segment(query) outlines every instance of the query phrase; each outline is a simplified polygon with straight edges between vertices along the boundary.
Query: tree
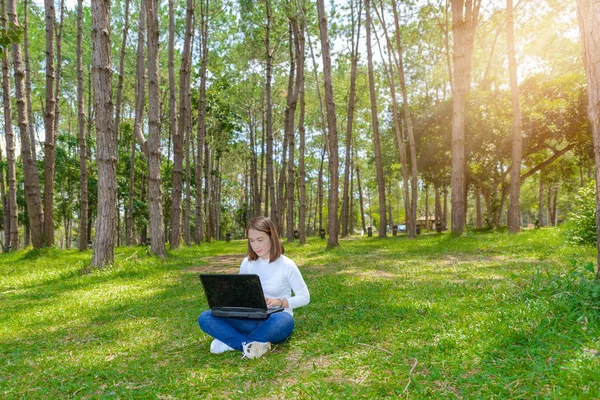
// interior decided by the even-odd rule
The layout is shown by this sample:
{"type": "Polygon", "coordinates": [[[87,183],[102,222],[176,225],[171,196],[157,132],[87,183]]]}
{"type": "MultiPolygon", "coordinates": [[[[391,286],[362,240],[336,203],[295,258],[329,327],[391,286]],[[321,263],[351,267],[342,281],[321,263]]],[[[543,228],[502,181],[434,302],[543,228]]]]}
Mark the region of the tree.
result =
{"type": "Polygon", "coordinates": [[[454,40],[453,49],[454,80],[452,89],[453,101],[452,136],[452,180],[451,184],[452,190],[451,199],[452,207],[451,212],[452,218],[451,228],[454,235],[461,235],[464,229],[466,218],[466,186],[465,135],[465,111],[466,97],[469,91],[471,71],[471,62],[475,32],[478,22],[478,18],[481,0],[452,0],[452,28],[454,40]]]}
{"type": "Polygon", "coordinates": [[[117,162],[117,137],[114,127],[112,93],[112,76],[110,50],[110,0],[92,0],[92,24],[93,60],[94,106],[96,114],[95,126],[96,130],[98,178],[98,204],[96,232],[93,255],[91,266],[97,268],[102,268],[114,262],[114,254],[116,222],[117,186],[116,166],[117,162]]]}
{"type": "Polygon", "coordinates": [[[79,226],[79,240],[78,247],[80,251],[86,251],[89,239],[87,234],[88,214],[88,198],[87,157],[87,142],[85,132],[85,115],[84,92],[83,78],[82,45],[83,38],[82,29],[83,1],[78,0],[77,9],[77,71],[77,105],[78,117],[77,121],[79,145],[80,169],[79,168],[80,182],[79,226]]]}
{"type": "Polygon", "coordinates": [[[205,144],[204,143],[206,135],[206,84],[208,57],[208,39],[209,19],[208,12],[209,0],[201,0],[200,5],[200,16],[201,54],[201,63],[199,89],[197,133],[197,156],[195,176],[196,182],[196,214],[195,237],[196,244],[200,244],[204,239],[204,224],[202,196],[202,177],[203,157],[205,144]]]}
{"type": "MultiPolygon", "coordinates": [[[[600,25],[600,0],[578,0],[578,18],[580,29],[584,67],[588,84],[588,116],[591,125],[594,145],[596,192],[596,227],[597,237],[600,237],[600,70],[597,68],[600,63],[600,30],[597,29],[600,25]]],[[[600,280],[600,250],[598,253],[596,278],[600,280]]],[[[600,248],[600,239],[597,243],[598,250],[600,248]]]]}
{"type": "Polygon", "coordinates": [[[507,0],[507,41],[510,79],[513,119],[513,136],[512,155],[511,178],[509,215],[509,231],[517,234],[520,230],[520,192],[521,184],[520,180],[522,149],[522,138],[521,134],[522,120],[520,107],[517,71],[517,64],[515,52],[514,23],[513,0],[507,0]]]}
{"type": "MultiPolygon", "coordinates": [[[[192,49],[193,29],[192,22],[194,9],[193,0],[187,0],[184,46],[181,58],[179,89],[179,122],[176,130],[173,131],[173,144],[174,152],[173,175],[173,193],[171,239],[171,248],[178,248],[181,240],[181,229],[183,169],[183,156],[184,134],[187,139],[189,135],[191,116],[190,90],[191,56],[192,49]]],[[[186,213],[186,222],[183,227],[185,232],[186,244],[189,244],[189,213],[186,213]]],[[[170,15],[170,43],[172,33],[174,37],[174,26],[171,28],[171,19],[175,17],[170,15]]],[[[171,115],[171,123],[174,124],[175,119],[173,115],[174,111],[171,115]]],[[[174,108],[174,102],[171,98],[170,102],[174,108]]],[[[189,143],[188,139],[185,143],[189,143]]]]}
{"type": "Polygon", "coordinates": [[[134,136],[132,143],[130,162],[129,190],[128,203],[128,210],[126,224],[126,244],[131,244],[133,234],[134,216],[134,189],[136,148],[135,141],[139,141],[143,153],[147,156],[147,144],[143,132],[144,109],[145,103],[145,76],[146,78],[145,63],[146,25],[146,0],[141,0],[140,4],[136,59],[135,90],[135,107],[134,136]]]}
{"type": "Polygon", "coordinates": [[[161,175],[160,120],[160,100],[159,53],[158,0],[148,0],[146,5],[148,40],[148,97],[149,101],[148,114],[148,142],[147,146],[148,166],[148,195],[150,220],[151,246],[151,251],[160,257],[166,257],[165,240],[163,226],[161,175]]]}
{"type": "Polygon", "coordinates": [[[53,209],[54,187],[55,153],[56,137],[56,97],[54,83],[55,85],[55,62],[54,57],[55,13],[53,0],[45,0],[46,38],[46,97],[44,121],[45,125],[44,166],[44,242],[45,246],[52,246],[54,242],[54,230],[53,209]]]}
{"type": "Polygon", "coordinates": [[[370,0],[365,0],[366,26],[366,34],[368,62],[369,90],[371,102],[371,119],[373,134],[373,141],[375,157],[376,170],[379,198],[379,237],[386,237],[387,226],[386,219],[386,199],[381,150],[378,118],[377,101],[375,90],[375,82],[373,68],[373,60],[371,40],[371,14],[370,0]]]}
{"type": "MultiPolygon", "coordinates": [[[[15,86],[15,94],[18,112],[18,119],[21,143],[21,156],[23,164],[26,198],[29,221],[32,243],[34,248],[39,248],[44,245],[43,238],[42,213],[41,198],[38,173],[37,167],[32,159],[29,132],[29,125],[24,81],[25,75],[23,68],[21,49],[19,43],[12,43],[12,55],[14,68],[15,86]]],[[[16,4],[16,0],[8,0],[8,16],[9,24],[17,28],[21,27],[17,17],[16,4]]]]}
{"type": "MultiPolygon", "coordinates": [[[[11,250],[15,251],[19,249],[20,243],[18,231],[18,219],[16,177],[16,164],[13,127],[12,122],[12,104],[10,98],[11,91],[9,73],[9,63],[8,54],[2,58],[2,77],[4,108],[5,136],[7,159],[7,172],[8,194],[7,201],[3,206],[4,214],[9,217],[4,220],[8,222],[5,227],[5,231],[9,231],[6,237],[7,244],[11,250]]],[[[0,1],[0,11],[2,14],[2,28],[6,31],[6,10],[4,0],[0,1]]]]}
{"type": "Polygon", "coordinates": [[[339,180],[338,171],[338,142],[336,116],[333,87],[332,81],[330,48],[328,32],[327,18],[323,0],[317,0],[317,4],[320,36],[322,52],[325,93],[327,114],[329,170],[330,183],[328,205],[328,239],[327,248],[331,249],[339,246],[338,239],[338,231],[339,227],[338,218],[338,194],[339,190],[338,185],[339,180]]]}
{"type": "MultiPolygon", "coordinates": [[[[342,224],[342,228],[341,237],[347,237],[349,229],[349,220],[351,216],[349,215],[350,205],[350,195],[349,191],[350,181],[352,153],[351,147],[352,143],[352,133],[354,117],[354,113],[356,100],[356,80],[359,51],[361,19],[362,3],[360,1],[357,15],[356,22],[352,14],[351,43],[352,48],[351,53],[351,69],[349,95],[348,97],[345,156],[343,197],[341,214],[342,224]],[[354,26],[356,26],[356,35],[355,33],[354,26]]],[[[354,14],[354,1],[351,1],[352,13],[354,14]]]]}

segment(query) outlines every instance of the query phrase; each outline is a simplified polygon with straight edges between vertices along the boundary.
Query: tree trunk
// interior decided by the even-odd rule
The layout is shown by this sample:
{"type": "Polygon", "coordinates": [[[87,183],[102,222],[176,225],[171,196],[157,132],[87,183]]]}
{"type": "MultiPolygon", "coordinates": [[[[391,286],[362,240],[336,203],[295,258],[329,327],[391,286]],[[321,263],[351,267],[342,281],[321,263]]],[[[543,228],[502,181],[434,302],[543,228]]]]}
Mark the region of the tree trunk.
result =
{"type": "Polygon", "coordinates": [[[174,0],[169,0],[170,9],[169,20],[169,75],[170,97],[170,121],[172,129],[174,157],[173,168],[173,192],[171,218],[171,232],[170,245],[171,249],[179,248],[181,241],[181,232],[183,169],[183,157],[184,135],[188,128],[187,124],[190,119],[189,114],[191,110],[188,106],[190,89],[191,51],[191,45],[193,34],[192,26],[193,8],[193,0],[188,0],[186,8],[186,21],[184,45],[181,61],[179,81],[179,124],[177,125],[175,90],[174,53],[175,19],[174,0]]]}
{"type": "Polygon", "coordinates": [[[349,233],[350,196],[349,192],[351,168],[351,149],[352,139],[353,121],[356,99],[356,84],[357,68],[359,52],[360,35],[362,3],[359,0],[359,7],[356,24],[354,18],[354,0],[350,4],[352,11],[352,18],[351,41],[352,50],[351,59],[352,61],[351,68],[350,84],[347,111],[347,119],[346,134],[345,153],[344,178],[343,196],[341,216],[342,224],[341,237],[347,237],[349,233]],[[356,28],[356,38],[355,35],[355,26],[356,28]]]}
{"type": "Polygon", "coordinates": [[[79,171],[80,175],[80,194],[79,217],[79,240],[78,247],[80,251],[86,251],[89,238],[87,234],[88,216],[88,197],[87,158],[87,144],[85,132],[85,120],[84,87],[83,82],[82,43],[83,39],[82,34],[83,0],[78,0],[77,11],[77,98],[78,120],[78,135],[79,147],[80,167],[79,171]]]}
{"type": "MultiPolygon", "coordinates": [[[[7,172],[8,194],[6,201],[3,205],[3,209],[5,216],[6,245],[13,251],[19,250],[20,244],[18,229],[17,187],[16,186],[16,163],[14,139],[14,135],[12,122],[12,113],[11,92],[9,72],[9,65],[8,54],[2,59],[2,78],[4,106],[5,136],[7,159],[7,172]]],[[[6,30],[6,10],[4,0],[1,0],[0,11],[2,14],[2,28],[6,30]]],[[[8,53],[8,48],[5,50],[8,53]]],[[[1,181],[4,182],[4,177],[1,181]]]]}
{"type": "Polygon", "coordinates": [[[386,237],[386,205],[385,184],[384,180],[378,121],[377,99],[375,91],[375,82],[373,68],[373,61],[371,39],[371,19],[370,0],[365,0],[366,24],[366,32],[369,82],[369,88],[371,103],[371,112],[373,135],[374,152],[376,168],[376,174],[378,186],[379,202],[379,214],[380,218],[379,225],[379,237],[386,237]]]}
{"type": "Polygon", "coordinates": [[[56,102],[54,82],[55,78],[54,42],[55,38],[55,9],[53,0],[45,0],[46,40],[46,56],[45,61],[46,83],[46,92],[45,113],[44,117],[45,127],[44,164],[44,180],[43,227],[44,231],[43,235],[44,245],[49,246],[53,246],[54,238],[53,203],[55,154],[55,121],[56,102]]]}
{"type": "Polygon", "coordinates": [[[481,189],[477,188],[475,193],[476,199],[476,228],[483,228],[483,220],[481,202],[481,195],[480,190],[481,189]]]}
{"type": "Polygon", "coordinates": [[[160,257],[166,256],[162,206],[161,169],[160,126],[160,96],[159,57],[158,50],[159,42],[158,9],[158,0],[148,0],[146,5],[148,41],[148,97],[149,101],[148,110],[148,201],[150,221],[151,251],[160,257]]]}
{"type": "Polygon", "coordinates": [[[208,57],[208,47],[207,45],[209,24],[208,15],[208,0],[201,0],[200,5],[200,25],[202,56],[201,61],[199,97],[198,107],[197,146],[196,179],[196,213],[195,236],[196,245],[204,242],[204,224],[202,194],[202,172],[204,145],[206,133],[206,81],[208,57]]]}
{"type": "Polygon", "coordinates": [[[543,170],[540,170],[538,200],[538,226],[540,227],[545,227],[544,220],[544,184],[542,174],[543,170]]]}
{"type": "Polygon", "coordinates": [[[298,98],[300,108],[298,122],[299,150],[299,158],[298,162],[299,176],[299,205],[298,226],[299,238],[300,244],[306,244],[306,178],[305,155],[305,128],[304,124],[305,112],[305,80],[304,76],[305,68],[305,19],[304,17],[305,13],[303,8],[303,13],[300,19],[298,33],[297,32],[299,46],[298,55],[298,65],[297,84],[299,93],[298,98]]]}
{"type": "Polygon", "coordinates": [[[272,119],[272,103],[271,99],[272,71],[272,59],[273,55],[270,46],[271,12],[271,7],[270,0],[266,0],[266,17],[265,36],[266,58],[266,80],[265,84],[266,90],[266,104],[267,108],[266,113],[267,150],[266,163],[266,168],[267,192],[265,196],[265,215],[269,215],[274,222],[276,218],[277,209],[275,193],[275,182],[273,166],[273,142],[272,119]],[[269,211],[269,204],[271,207],[269,211]]]}
{"type": "MultiPolygon", "coordinates": [[[[21,144],[21,157],[23,161],[25,192],[30,228],[31,238],[34,248],[39,248],[43,246],[43,235],[41,199],[37,166],[32,159],[28,128],[29,124],[24,83],[24,75],[20,45],[17,43],[12,43],[12,54],[14,70],[15,88],[15,96],[17,104],[18,116],[21,144]]],[[[17,17],[16,4],[16,0],[8,0],[8,19],[9,23],[16,27],[20,27],[17,17]]]]}
{"type": "Polygon", "coordinates": [[[358,163],[356,166],[356,175],[357,183],[359,194],[359,198],[360,210],[362,226],[363,234],[366,233],[366,224],[364,210],[364,204],[363,195],[360,177],[360,169],[358,163]]]}
{"type": "Polygon", "coordinates": [[[117,138],[114,130],[112,92],[112,75],[110,57],[110,0],[92,0],[92,40],[94,44],[93,53],[94,103],[96,114],[97,155],[98,173],[98,200],[96,234],[94,245],[94,251],[91,266],[99,268],[107,266],[114,261],[115,231],[116,218],[115,214],[117,198],[117,178],[116,174],[117,160],[117,138]]]}
{"type": "Polygon", "coordinates": [[[294,44],[296,63],[297,68],[294,88],[290,104],[288,126],[288,162],[287,187],[286,191],[287,197],[286,221],[287,241],[294,242],[294,206],[295,192],[294,188],[295,180],[295,167],[294,163],[295,151],[295,115],[300,89],[300,79],[304,77],[299,77],[304,71],[304,51],[303,44],[300,43],[300,31],[304,29],[304,24],[299,25],[297,17],[291,17],[290,21],[294,39],[294,44]]]}
{"type": "Polygon", "coordinates": [[[522,121],[520,106],[515,45],[513,9],[513,0],[507,0],[507,38],[509,69],[513,118],[512,124],[513,134],[511,177],[509,212],[508,216],[509,230],[512,234],[520,232],[520,188],[521,184],[520,179],[522,152],[522,139],[521,135],[522,121]]]}
{"type": "Polygon", "coordinates": [[[330,183],[328,205],[328,239],[327,248],[331,249],[339,246],[338,239],[338,231],[339,227],[338,218],[338,194],[339,190],[338,161],[338,145],[336,115],[332,80],[330,47],[328,33],[327,19],[323,0],[317,0],[319,26],[323,63],[324,82],[327,114],[329,162],[328,161],[330,183]]]}
{"type": "Polygon", "coordinates": [[[406,81],[403,63],[403,52],[401,36],[401,32],[398,15],[396,1],[392,0],[392,5],[394,13],[394,19],[396,31],[396,44],[398,51],[397,66],[399,74],[403,100],[403,115],[409,142],[411,166],[411,190],[410,215],[406,219],[411,221],[408,225],[409,231],[409,236],[414,238],[416,234],[417,204],[418,199],[417,166],[416,144],[415,143],[412,118],[408,101],[408,92],[406,86],[406,81]]]}
{"type": "Polygon", "coordinates": [[[463,233],[466,220],[466,198],[465,194],[466,184],[465,140],[465,106],[470,84],[471,62],[475,32],[478,22],[478,17],[481,0],[452,0],[452,27],[454,40],[453,47],[454,80],[453,87],[452,149],[451,199],[452,207],[451,211],[452,217],[451,227],[453,235],[459,235],[463,233]]]}
{"type": "Polygon", "coordinates": [[[31,77],[29,53],[28,17],[28,0],[24,0],[24,47],[25,67],[26,71],[25,82],[28,115],[29,127],[29,132],[31,151],[32,159],[37,166],[37,160],[34,122],[31,93],[31,77]]]}
{"type": "Polygon", "coordinates": [[[440,188],[438,184],[434,185],[435,195],[435,217],[434,219],[436,224],[435,228],[437,228],[437,224],[441,224],[443,218],[440,192],[440,188]]]}

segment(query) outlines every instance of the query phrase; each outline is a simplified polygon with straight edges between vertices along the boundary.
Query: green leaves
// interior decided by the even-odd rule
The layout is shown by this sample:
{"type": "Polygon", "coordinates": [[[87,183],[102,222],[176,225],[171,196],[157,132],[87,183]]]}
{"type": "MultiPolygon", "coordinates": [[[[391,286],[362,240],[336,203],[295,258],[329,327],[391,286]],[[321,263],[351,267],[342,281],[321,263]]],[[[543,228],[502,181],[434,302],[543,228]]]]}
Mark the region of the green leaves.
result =
{"type": "Polygon", "coordinates": [[[24,29],[20,26],[16,26],[13,24],[9,24],[8,28],[0,27],[0,55],[4,56],[6,54],[6,50],[10,45],[21,42],[24,34],[24,29]]]}

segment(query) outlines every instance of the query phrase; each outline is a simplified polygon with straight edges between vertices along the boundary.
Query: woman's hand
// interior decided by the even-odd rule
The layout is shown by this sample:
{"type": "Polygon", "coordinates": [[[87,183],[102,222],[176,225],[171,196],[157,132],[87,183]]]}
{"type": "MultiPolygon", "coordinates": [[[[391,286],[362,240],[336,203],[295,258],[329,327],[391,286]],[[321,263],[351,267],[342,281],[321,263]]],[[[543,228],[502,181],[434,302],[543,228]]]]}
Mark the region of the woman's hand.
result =
{"type": "Polygon", "coordinates": [[[266,302],[268,307],[281,307],[279,306],[286,308],[288,307],[287,300],[284,299],[272,298],[265,297],[266,302]]]}

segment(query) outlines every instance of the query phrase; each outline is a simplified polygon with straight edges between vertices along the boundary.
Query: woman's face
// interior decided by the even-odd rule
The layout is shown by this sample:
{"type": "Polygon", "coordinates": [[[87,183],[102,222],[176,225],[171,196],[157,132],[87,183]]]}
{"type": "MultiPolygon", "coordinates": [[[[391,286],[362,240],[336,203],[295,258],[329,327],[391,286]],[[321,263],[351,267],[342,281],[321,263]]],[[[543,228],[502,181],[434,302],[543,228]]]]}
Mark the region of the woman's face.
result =
{"type": "Polygon", "coordinates": [[[266,233],[252,229],[249,229],[248,234],[248,239],[252,249],[259,257],[266,260],[270,259],[271,242],[269,237],[266,233]]]}

